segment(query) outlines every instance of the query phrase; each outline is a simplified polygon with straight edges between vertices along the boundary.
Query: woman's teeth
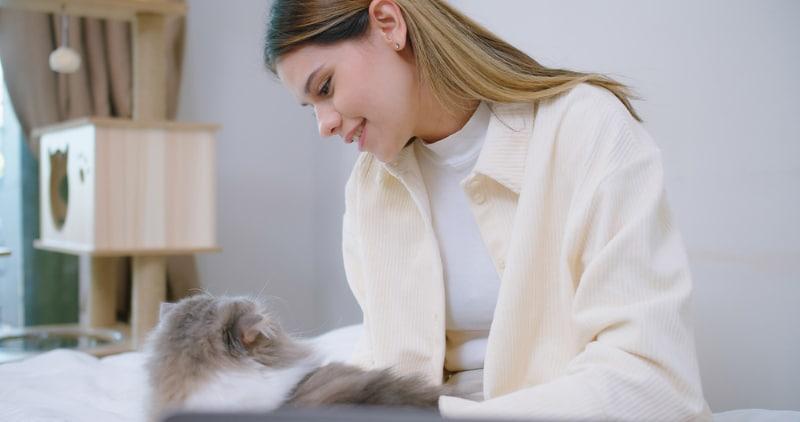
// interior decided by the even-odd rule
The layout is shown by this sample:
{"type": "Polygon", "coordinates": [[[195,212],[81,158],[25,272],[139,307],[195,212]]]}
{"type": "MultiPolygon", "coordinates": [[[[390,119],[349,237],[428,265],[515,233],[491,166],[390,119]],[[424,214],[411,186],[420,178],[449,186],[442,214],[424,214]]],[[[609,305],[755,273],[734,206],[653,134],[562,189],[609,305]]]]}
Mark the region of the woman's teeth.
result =
{"type": "Polygon", "coordinates": [[[363,126],[360,126],[357,130],[353,137],[352,141],[355,142],[359,142],[363,130],[363,126]]]}

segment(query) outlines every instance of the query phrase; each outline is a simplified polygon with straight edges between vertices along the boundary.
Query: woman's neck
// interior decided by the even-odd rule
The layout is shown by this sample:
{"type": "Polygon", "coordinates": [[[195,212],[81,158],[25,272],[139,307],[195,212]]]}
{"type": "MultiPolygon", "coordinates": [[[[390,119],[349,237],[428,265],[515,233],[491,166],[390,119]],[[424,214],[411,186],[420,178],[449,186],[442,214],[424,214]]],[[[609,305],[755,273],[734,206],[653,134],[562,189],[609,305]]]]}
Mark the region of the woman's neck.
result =
{"type": "Polygon", "coordinates": [[[445,107],[440,104],[429,90],[423,89],[420,98],[420,104],[417,115],[417,124],[414,135],[427,143],[434,143],[446,138],[464,127],[474,113],[480,103],[478,100],[473,100],[466,104],[462,105],[455,105],[452,107],[445,107]]]}

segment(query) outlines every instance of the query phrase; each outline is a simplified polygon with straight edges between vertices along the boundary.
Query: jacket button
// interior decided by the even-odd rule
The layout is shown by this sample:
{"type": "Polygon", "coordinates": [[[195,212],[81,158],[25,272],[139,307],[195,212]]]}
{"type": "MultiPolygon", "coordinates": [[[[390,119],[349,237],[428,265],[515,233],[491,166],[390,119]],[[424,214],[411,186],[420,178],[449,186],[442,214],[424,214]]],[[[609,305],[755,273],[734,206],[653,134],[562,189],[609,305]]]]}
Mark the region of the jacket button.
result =
{"type": "Polygon", "coordinates": [[[498,269],[502,272],[505,270],[505,261],[503,258],[499,258],[497,262],[498,269]]]}

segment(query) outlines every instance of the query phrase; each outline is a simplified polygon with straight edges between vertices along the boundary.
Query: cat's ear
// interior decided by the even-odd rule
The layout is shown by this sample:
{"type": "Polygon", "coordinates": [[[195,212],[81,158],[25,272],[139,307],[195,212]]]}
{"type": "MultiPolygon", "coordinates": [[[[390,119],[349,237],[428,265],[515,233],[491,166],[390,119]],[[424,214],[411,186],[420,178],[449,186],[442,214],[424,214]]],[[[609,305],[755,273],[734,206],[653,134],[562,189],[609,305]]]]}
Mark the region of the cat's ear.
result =
{"type": "Polygon", "coordinates": [[[164,321],[165,318],[169,311],[173,309],[176,305],[175,303],[163,302],[160,304],[159,313],[159,321],[164,321]]]}
{"type": "Polygon", "coordinates": [[[239,339],[244,347],[249,347],[257,340],[258,336],[263,334],[263,316],[255,313],[249,313],[239,318],[237,322],[237,331],[239,335],[239,339]]]}

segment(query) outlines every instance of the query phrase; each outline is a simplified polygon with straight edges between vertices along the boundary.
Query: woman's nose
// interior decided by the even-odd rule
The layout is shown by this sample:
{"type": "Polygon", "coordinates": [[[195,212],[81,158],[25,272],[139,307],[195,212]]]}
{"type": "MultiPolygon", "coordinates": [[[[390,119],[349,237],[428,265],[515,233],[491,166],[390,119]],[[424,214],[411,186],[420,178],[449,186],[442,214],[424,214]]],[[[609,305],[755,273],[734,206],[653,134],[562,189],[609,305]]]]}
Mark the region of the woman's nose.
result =
{"type": "Polygon", "coordinates": [[[327,108],[319,108],[317,111],[318,124],[319,132],[322,137],[327,137],[335,135],[338,132],[341,125],[341,116],[334,110],[327,108]]]}

